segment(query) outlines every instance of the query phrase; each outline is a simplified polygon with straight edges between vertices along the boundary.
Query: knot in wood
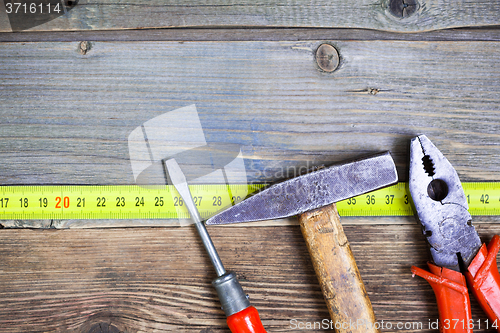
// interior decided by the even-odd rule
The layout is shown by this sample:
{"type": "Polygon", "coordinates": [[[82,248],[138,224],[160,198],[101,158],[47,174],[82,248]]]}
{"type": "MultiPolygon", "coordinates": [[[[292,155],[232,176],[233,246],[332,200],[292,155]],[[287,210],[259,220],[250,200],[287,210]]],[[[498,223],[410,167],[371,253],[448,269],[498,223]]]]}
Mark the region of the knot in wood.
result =
{"type": "Polygon", "coordinates": [[[390,0],[389,3],[389,9],[392,14],[396,17],[401,18],[406,18],[416,13],[416,12],[419,7],[419,3],[415,0],[390,0]]]}
{"type": "Polygon", "coordinates": [[[94,325],[90,328],[89,333],[123,333],[123,332],[113,325],[108,323],[99,323],[94,325]]]}
{"type": "Polygon", "coordinates": [[[74,1],[69,0],[65,0],[64,3],[66,7],[66,10],[71,9],[73,7],[75,7],[78,3],[79,0],[72,0],[74,1]],[[68,8],[69,6],[70,8],[68,8]]]}
{"type": "Polygon", "coordinates": [[[84,55],[88,53],[91,49],[92,45],[90,42],[86,41],[83,41],[79,43],[79,45],[78,50],[80,54],[84,55]]]}
{"type": "Polygon", "coordinates": [[[328,44],[321,44],[316,51],[316,62],[320,69],[326,72],[333,72],[338,67],[339,63],[339,56],[338,52],[332,45],[328,44]]]}

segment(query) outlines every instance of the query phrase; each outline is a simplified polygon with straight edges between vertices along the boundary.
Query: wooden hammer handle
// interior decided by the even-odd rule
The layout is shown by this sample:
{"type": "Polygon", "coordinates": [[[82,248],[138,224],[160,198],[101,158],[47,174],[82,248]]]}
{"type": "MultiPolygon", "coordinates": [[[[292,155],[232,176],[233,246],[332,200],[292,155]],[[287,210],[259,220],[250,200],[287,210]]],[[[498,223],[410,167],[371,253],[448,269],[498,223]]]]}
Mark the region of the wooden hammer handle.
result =
{"type": "Polygon", "coordinates": [[[321,287],[334,327],[338,333],[370,333],[379,332],[374,313],[346,236],[343,230],[337,210],[336,205],[332,204],[300,215],[299,220],[302,232],[312,259],[313,265],[321,287]]]}

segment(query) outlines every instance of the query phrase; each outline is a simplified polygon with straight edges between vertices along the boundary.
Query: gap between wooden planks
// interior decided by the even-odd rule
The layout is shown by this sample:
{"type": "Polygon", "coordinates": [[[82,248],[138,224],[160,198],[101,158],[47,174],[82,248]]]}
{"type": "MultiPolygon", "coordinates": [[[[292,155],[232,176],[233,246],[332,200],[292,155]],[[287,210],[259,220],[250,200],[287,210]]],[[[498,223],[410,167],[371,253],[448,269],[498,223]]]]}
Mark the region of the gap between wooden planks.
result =
{"type": "Polygon", "coordinates": [[[446,29],[420,33],[402,33],[363,29],[315,28],[191,28],[187,29],[181,28],[126,30],[53,31],[24,31],[20,33],[0,32],[0,42],[70,42],[89,41],[93,42],[100,41],[187,41],[293,41],[318,40],[355,41],[395,40],[406,41],[500,41],[500,29],[493,27],[446,29]]]}

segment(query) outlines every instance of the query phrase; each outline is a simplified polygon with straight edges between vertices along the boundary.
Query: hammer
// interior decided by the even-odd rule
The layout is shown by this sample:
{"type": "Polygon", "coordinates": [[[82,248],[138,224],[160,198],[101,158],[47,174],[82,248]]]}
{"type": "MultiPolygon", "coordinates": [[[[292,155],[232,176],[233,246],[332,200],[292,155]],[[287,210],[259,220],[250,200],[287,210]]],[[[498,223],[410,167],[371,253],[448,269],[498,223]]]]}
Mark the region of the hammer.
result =
{"type": "Polygon", "coordinates": [[[379,332],[374,313],[338,214],[335,203],[398,182],[397,174],[394,162],[388,151],[374,156],[333,166],[293,178],[274,185],[252,196],[207,220],[206,225],[215,225],[283,218],[298,215],[301,230],[307,245],[332,321],[331,325],[340,333],[366,333],[379,332]]]}

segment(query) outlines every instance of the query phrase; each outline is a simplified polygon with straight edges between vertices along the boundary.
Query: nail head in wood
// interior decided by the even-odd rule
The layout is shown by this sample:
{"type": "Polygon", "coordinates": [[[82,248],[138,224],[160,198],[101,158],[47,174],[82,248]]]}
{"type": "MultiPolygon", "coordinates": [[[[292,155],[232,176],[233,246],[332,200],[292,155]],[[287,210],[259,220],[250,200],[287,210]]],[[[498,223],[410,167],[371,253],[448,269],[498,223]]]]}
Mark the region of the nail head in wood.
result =
{"type": "Polygon", "coordinates": [[[417,0],[390,0],[389,3],[389,8],[391,13],[396,17],[400,18],[404,18],[408,17],[412,15],[416,12],[419,7],[417,0]]]}
{"type": "Polygon", "coordinates": [[[320,69],[326,72],[333,72],[338,67],[339,63],[339,56],[338,52],[332,45],[328,44],[321,44],[316,51],[316,60],[318,65],[320,69]]]}

